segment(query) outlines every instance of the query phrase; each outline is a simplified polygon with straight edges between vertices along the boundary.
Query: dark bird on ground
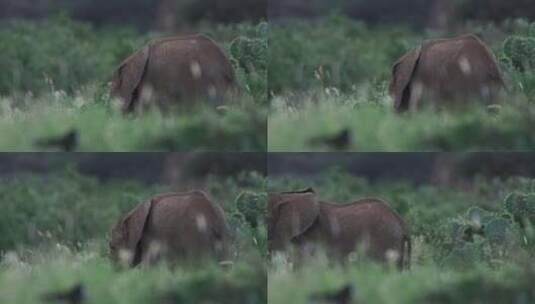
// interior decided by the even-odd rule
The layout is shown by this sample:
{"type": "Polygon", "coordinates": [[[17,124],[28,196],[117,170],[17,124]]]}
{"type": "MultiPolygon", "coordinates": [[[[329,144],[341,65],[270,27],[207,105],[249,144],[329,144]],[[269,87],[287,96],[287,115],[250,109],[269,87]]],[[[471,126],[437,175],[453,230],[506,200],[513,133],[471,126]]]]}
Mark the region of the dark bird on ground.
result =
{"type": "Polygon", "coordinates": [[[354,289],[352,285],[348,284],[339,289],[331,292],[311,295],[309,303],[312,304],[344,304],[357,303],[352,301],[354,294],[354,289]]]}
{"type": "Polygon", "coordinates": [[[51,303],[74,304],[81,304],[85,302],[86,298],[86,291],[84,286],[80,283],[67,290],[63,291],[49,293],[42,296],[42,300],[45,302],[51,303]]]}
{"type": "Polygon", "coordinates": [[[309,141],[310,144],[315,145],[323,145],[327,146],[336,150],[344,150],[348,149],[351,145],[351,131],[346,128],[337,133],[333,135],[324,136],[313,138],[309,141]]]}
{"type": "Polygon", "coordinates": [[[62,135],[38,139],[35,142],[35,146],[42,148],[54,149],[58,149],[65,152],[71,152],[77,149],[79,141],[79,132],[75,129],[73,129],[68,132],[62,135]]]}
{"type": "Polygon", "coordinates": [[[186,301],[183,296],[180,293],[172,291],[170,292],[169,292],[160,297],[160,301],[159,304],[175,304],[186,303],[186,301]]]}

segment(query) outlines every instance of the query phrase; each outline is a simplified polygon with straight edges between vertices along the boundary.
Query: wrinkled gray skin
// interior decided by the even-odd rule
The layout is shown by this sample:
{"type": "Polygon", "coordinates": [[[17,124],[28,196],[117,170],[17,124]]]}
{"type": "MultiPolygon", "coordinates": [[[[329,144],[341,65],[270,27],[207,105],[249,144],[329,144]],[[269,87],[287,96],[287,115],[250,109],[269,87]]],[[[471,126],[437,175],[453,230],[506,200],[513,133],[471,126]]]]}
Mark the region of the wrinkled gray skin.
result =
{"type": "Polygon", "coordinates": [[[422,107],[422,100],[437,108],[447,105],[461,104],[471,100],[480,100],[487,104],[495,103],[504,87],[504,82],[499,68],[495,58],[491,51],[480,39],[473,35],[466,35],[450,39],[438,39],[425,41],[420,47],[407,53],[396,62],[392,70],[392,78],[390,84],[390,94],[394,100],[394,107],[397,112],[403,112],[409,110],[413,111],[422,107]]]}
{"type": "Polygon", "coordinates": [[[270,252],[283,251],[293,245],[303,253],[321,243],[328,250],[329,254],[343,258],[352,252],[362,250],[370,257],[381,262],[392,261],[388,256],[389,252],[394,254],[394,261],[400,269],[409,267],[411,246],[408,230],[403,220],[383,201],[376,199],[362,199],[346,205],[332,204],[318,201],[316,193],[310,188],[299,192],[273,193],[269,195],[268,212],[268,244],[270,252]]]}
{"type": "Polygon", "coordinates": [[[111,89],[111,96],[121,100],[124,112],[131,112],[152,104],[156,104],[165,110],[170,104],[178,104],[185,105],[194,103],[201,99],[209,100],[217,105],[222,103],[227,96],[235,92],[236,82],[233,68],[228,58],[219,46],[212,40],[202,35],[191,35],[193,36],[166,38],[153,41],[123,61],[114,74],[111,89]]]}
{"type": "Polygon", "coordinates": [[[139,205],[125,216],[113,227],[109,244],[111,256],[114,261],[134,267],[140,264],[153,264],[163,258],[172,262],[180,260],[198,260],[204,258],[215,258],[223,261],[227,256],[228,241],[229,237],[227,224],[222,209],[214,203],[201,190],[184,193],[170,193],[157,196],[146,202],[139,205]]]}

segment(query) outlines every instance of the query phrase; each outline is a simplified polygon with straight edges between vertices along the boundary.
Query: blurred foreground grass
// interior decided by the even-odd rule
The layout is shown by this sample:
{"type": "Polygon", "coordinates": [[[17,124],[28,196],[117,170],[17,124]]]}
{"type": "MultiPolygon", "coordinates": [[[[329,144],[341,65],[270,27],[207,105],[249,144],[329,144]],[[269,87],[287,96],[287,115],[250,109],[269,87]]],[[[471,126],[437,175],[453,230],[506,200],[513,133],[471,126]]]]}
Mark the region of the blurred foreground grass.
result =
{"type": "Polygon", "coordinates": [[[43,103],[38,102],[23,109],[7,108],[0,110],[0,129],[2,133],[0,140],[0,146],[3,151],[39,151],[43,150],[34,143],[39,139],[59,136],[73,129],[78,131],[80,137],[78,151],[121,151],[125,152],[136,151],[260,151],[265,150],[266,140],[265,110],[231,104],[222,111],[205,107],[200,107],[175,114],[154,110],[135,117],[126,116],[105,104],[95,103],[83,97],[63,97],[56,101],[43,103]],[[75,103],[80,102],[74,105],[70,103],[73,98],[75,103]]]}
{"type": "Polygon", "coordinates": [[[377,265],[356,263],[344,266],[330,265],[322,260],[315,260],[308,265],[296,271],[290,272],[281,267],[272,267],[268,273],[268,302],[273,304],[294,303],[309,303],[313,295],[329,294],[337,291],[349,284],[353,289],[353,303],[399,304],[404,303],[438,304],[469,303],[501,303],[524,304],[533,303],[535,295],[531,285],[535,275],[535,270],[531,264],[519,265],[513,265],[509,264],[499,269],[492,269],[487,266],[473,265],[466,270],[450,269],[431,264],[417,265],[407,272],[399,272],[394,269],[389,270],[377,265]]]}
{"type": "Polygon", "coordinates": [[[86,297],[84,303],[141,303],[214,303],[242,303],[246,304],[265,303],[267,284],[265,271],[260,261],[246,261],[236,262],[228,271],[215,264],[206,263],[199,267],[184,267],[171,270],[163,265],[148,269],[118,270],[104,257],[100,256],[98,252],[88,248],[81,252],[74,253],[59,245],[49,251],[39,252],[30,257],[22,258],[13,253],[3,258],[0,264],[0,302],[21,304],[42,303],[43,295],[53,292],[68,290],[77,284],[83,284],[86,297]]]}
{"type": "Polygon", "coordinates": [[[287,151],[336,151],[336,147],[318,143],[316,138],[330,138],[344,130],[349,130],[352,139],[345,149],[349,151],[448,151],[531,150],[535,149],[535,137],[531,129],[535,119],[535,107],[524,102],[515,101],[493,108],[476,105],[453,111],[437,111],[430,109],[400,115],[394,112],[386,97],[378,102],[364,101],[361,97],[353,95],[331,95],[322,93],[315,96],[307,96],[287,98],[280,97],[272,100],[272,110],[268,120],[268,150],[276,152],[287,151]],[[299,98],[297,103],[290,101],[299,98]]]}

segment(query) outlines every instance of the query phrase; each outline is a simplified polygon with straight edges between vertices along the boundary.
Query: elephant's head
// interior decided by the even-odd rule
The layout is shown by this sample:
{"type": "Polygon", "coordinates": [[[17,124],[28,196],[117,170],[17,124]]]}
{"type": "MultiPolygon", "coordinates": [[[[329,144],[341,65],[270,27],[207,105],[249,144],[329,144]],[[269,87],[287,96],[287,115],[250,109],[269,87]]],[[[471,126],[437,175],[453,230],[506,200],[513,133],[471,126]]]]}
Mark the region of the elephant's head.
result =
{"type": "Polygon", "coordinates": [[[319,203],[316,195],[313,189],[310,188],[305,190],[296,192],[273,193],[269,194],[268,207],[268,245],[270,251],[274,251],[281,250],[295,238],[307,231],[314,223],[319,215],[319,203]]]}
{"type": "Polygon", "coordinates": [[[135,266],[140,263],[141,259],[139,246],[145,227],[148,218],[152,208],[153,203],[152,201],[148,201],[139,205],[118,222],[113,228],[111,234],[111,239],[109,243],[111,257],[115,261],[126,265],[135,266]]]}
{"type": "Polygon", "coordinates": [[[123,112],[131,112],[134,110],[140,96],[142,88],[142,81],[147,69],[150,53],[150,45],[138,51],[123,61],[113,75],[111,89],[111,96],[114,97],[119,98],[123,104],[123,112]]]}
{"type": "Polygon", "coordinates": [[[389,89],[390,94],[394,100],[394,107],[397,112],[403,112],[409,109],[411,94],[411,84],[421,53],[421,47],[411,51],[398,60],[394,65],[392,69],[392,78],[389,89]]]}

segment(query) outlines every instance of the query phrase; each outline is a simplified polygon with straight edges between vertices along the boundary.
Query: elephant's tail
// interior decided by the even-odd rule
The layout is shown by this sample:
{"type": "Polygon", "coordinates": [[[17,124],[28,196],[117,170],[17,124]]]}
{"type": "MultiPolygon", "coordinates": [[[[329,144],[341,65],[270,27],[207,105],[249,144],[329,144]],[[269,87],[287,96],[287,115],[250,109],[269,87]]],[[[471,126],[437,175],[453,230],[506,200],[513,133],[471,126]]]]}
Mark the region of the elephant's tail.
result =
{"type": "Polygon", "coordinates": [[[411,240],[409,236],[405,235],[402,240],[402,252],[400,264],[400,269],[403,270],[410,270],[411,255],[412,249],[411,240]]]}

